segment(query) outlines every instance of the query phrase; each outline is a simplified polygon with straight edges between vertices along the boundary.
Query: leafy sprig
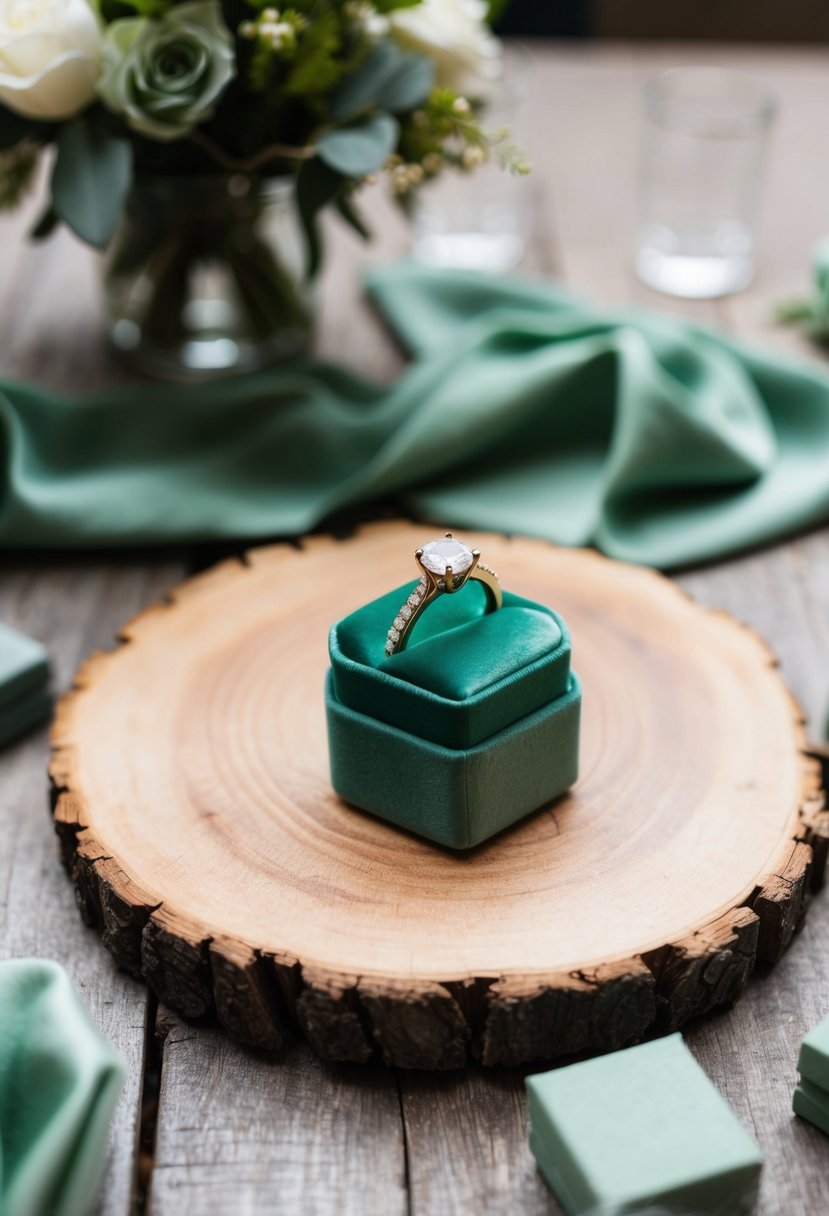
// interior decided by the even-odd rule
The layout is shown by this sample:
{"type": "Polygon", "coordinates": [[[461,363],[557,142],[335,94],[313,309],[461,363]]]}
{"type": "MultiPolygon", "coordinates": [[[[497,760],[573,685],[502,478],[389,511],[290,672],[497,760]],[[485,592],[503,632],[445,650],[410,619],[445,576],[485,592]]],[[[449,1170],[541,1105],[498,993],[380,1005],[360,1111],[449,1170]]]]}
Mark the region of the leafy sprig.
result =
{"type": "MultiPolygon", "coordinates": [[[[488,161],[517,174],[530,171],[525,157],[504,131],[487,131],[482,113],[456,92],[435,86],[435,63],[428,55],[404,53],[388,35],[390,13],[419,5],[422,0],[292,0],[285,8],[265,0],[221,0],[222,19],[236,37],[236,74],[210,116],[179,140],[165,145],[127,129],[120,118],[97,103],[70,122],[46,124],[23,119],[0,106],[0,205],[13,206],[24,194],[44,146],[57,144],[50,205],[37,228],[41,236],[62,220],[87,242],[103,247],[110,239],[135,174],[203,174],[217,171],[254,175],[294,173],[298,207],[307,238],[311,272],[321,259],[319,212],[331,205],[361,235],[368,235],[354,200],[360,185],[384,172],[398,198],[405,202],[416,188],[448,167],[467,172],[488,161]]],[[[137,17],[156,22],[185,0],[95,0],[104,24],[137,17]]]]}

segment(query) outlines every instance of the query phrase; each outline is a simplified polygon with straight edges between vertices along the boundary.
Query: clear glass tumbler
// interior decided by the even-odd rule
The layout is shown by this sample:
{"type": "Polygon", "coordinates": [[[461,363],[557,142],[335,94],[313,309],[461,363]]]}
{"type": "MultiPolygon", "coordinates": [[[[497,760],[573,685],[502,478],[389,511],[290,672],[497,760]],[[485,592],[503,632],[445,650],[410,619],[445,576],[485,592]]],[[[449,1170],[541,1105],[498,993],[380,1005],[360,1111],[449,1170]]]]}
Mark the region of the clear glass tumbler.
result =
{"type": "Polygon", "coordinates": [[[769,132],[775,110],[774,98],[762,84],[737,72],[708,67],[692,67],[669,70],[649,79],[644,92],[645,120],[641,173],[641,222],[636,259],[637,276],[651,288],[683,298],[714,298],[744,289],[753,276],[756,211],[769,132]]]}
{"type": "MultiPolygon", "coordinates": [[[[532,218],[532,184],[493,162],[468,173],[446,172],[436,181],[427,183],[417,192],[412,213],[412,250],[415,260],[432,266],[501,272],[517,266],[524,259],[532,218]]],[[[507,142],[525,149],[525,110],[531,87],[532,63],[529,55],[520,45],[514,44],[505,51],[503,77],[490,86],[481,123],[489,133],[508,132],[507,142]]]]}

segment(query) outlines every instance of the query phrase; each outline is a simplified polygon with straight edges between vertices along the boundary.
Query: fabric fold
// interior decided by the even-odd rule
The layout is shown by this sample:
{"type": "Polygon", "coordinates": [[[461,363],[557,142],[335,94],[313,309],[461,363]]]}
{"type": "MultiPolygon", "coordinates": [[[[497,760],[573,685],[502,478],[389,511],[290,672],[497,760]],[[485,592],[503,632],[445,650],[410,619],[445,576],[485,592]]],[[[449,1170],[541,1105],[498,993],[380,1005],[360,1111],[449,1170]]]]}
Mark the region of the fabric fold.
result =
{"type": "Polygon", "coordinates": [[[327,364],[309,363],[199,388],[146,385],[80,398],[66,398],[11,381],[0,381],[0,545],[6,547],[84,547],[240,538],[247,540],[306,532],[339,511],[381,501],[446,524],[532,534],[563,544],[596,545],[610,555],[665,568],[715,558],[776,539],[829,518],[829,375],[820,367],[780,359],[679,321],[638,312],[599,312],[551,283],[431,270],[406,263],[371,272],[367,282],[373,301],[415,359],[394,384],[380,387],[327,364]]]}

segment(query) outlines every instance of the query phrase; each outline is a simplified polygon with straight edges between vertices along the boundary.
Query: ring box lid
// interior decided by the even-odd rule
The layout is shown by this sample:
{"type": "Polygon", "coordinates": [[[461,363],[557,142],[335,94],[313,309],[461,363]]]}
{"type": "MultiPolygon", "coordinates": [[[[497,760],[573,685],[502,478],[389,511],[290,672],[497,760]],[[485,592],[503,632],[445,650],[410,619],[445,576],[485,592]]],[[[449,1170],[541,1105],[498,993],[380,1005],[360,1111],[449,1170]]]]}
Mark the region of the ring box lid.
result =
{"type": "Polygon", "coordinates": [[[421,616],[407,650],[389,657],[385,655],[386,630],[417,583],[406,584],[361,608],[332,627],[329,645],[335,693],[341,704],[443,747],[469,749],[567,693],[569,685],[571,643],[565,622],[550,608],[505,591],[501,610],[486,613],[483,590],[470,583],[462,594],[439,597],[421,616]]]}

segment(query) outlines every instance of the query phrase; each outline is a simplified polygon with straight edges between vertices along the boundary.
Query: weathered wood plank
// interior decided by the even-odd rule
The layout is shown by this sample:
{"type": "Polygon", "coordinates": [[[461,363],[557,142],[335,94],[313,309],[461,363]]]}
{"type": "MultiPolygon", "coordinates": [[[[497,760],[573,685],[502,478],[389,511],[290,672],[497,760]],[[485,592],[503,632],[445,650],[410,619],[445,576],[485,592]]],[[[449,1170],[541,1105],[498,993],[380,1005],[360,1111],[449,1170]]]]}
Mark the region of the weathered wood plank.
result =
{"type": "MultiPolygon", "coordinates": [[[[147,999],[145,988],[117,970],[92,930],[83,926],[74,903],[72,886],[59,862],[58,843],[48,811],[46,730],[42,730],[0,755],[0,954],[4,957],[36,956],[56,959],[64,965],[96,1024],[120,1053],[127,1067],[126,1081],[115,1117],[107,1169],[98,1209],[99,1216],[128,1216],[133,1192],[135,1151],[141,1104],[147,999]]],[[[180,575],[180,564],[160,561],[151,567],[89,565],[80,569],[70,562],[4,567],[0,580],[0,619],[44,641],[54,662],[56,686],[65,688],[82,657],[92,648],[109,644],[120,622],[160,594],[180,575]]]]}
{"type": "Polygon", "coordinates": [[[437,1216],[441,1213],[484,1213],[488,1216],[552,1216],[560,1211],[537,1171],[528,1143],[529,1125],[524,1088],[525,1070],[485,1070],[477,1066],[464,1073],[438,1077],[413,1073],[399,1073],[409,1160],[411,1216],[437,1216]]]}
{"type": "Polygon", "coordinates": [[[766,1157],[758,1216],[811,1216],[829,1209],[829,1176],[826,1169],[826,1145],[821,1133],[792,1115],[791,1104],[799,1045],[804,1033],[829,1012],[829,957],[825,948],[829,930],[829,899],[814,900],[802,933],[769,977],[755,979],[739,1004],[725,1015],[705,1020],[691,1030],[687,1039],[697,1058],[749,1130],[757,1138],[766,1157]]]}
{"type": "MultiPolygon", "coordinates": [[[[819,1133],[791,1115],[791,1101],[799,1043],[805,1031],[829,1012],[829,965],[825,944],[829,930],[829,899],[814,899],[803,931],[771,974],[753,981],[739,1005],[725,1015],[702,1022],[687,1035],[697,1058],[759,1141],[766,1156],[759,1216],[808,1216],[829,1206],[829,1176],[821,1165],[823,1148],[819,1133]]],[[[829,534],[825,531],[719,566],[684,574],[680,582],[699,599],[713,607],[724,607],[771,639],[786,679],[805,710],[815,738],[822,735],[829,705],[829,534]]]]}
{"type": "Polygon", "coordinates": [[[272,1058],[244,1050],[219,1030],[187,1024],[163,1010],[158,1024],[162,1035],[163,1064],[155,1163],[149,1205],[150,1216],[256,1216],[266,1212],[271,1216],[402,1216],[407,1212],[405,1152],[397,1087],[393,1073],[378,1066],[335,1067],[324,1063],[303,1043],[291,1044],[281,1056],[272,1058]]]}

